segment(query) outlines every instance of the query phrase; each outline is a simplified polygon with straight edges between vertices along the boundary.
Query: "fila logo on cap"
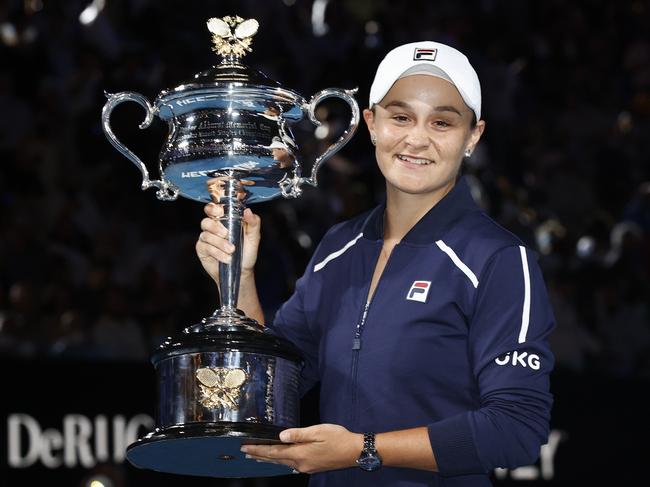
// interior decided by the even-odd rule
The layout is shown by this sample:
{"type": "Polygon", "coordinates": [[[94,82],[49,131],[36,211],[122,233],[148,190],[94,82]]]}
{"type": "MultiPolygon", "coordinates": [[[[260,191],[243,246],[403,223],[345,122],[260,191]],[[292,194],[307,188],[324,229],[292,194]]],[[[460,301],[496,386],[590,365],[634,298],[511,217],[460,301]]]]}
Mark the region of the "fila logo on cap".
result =
{"type": "Polygon", "coordinates": [[[437,53],[437,49],[415,48],[414,53],[413,60],[419,60],[417,61],[423,60],[434,61],[436,57],[437,53]]]}
{"type": "Polygon", "coordinates": [[[431,283],[431,281],[414,281],[407,295],[407,300],[418,301],[424,303],[426,302],[431,283]]]}

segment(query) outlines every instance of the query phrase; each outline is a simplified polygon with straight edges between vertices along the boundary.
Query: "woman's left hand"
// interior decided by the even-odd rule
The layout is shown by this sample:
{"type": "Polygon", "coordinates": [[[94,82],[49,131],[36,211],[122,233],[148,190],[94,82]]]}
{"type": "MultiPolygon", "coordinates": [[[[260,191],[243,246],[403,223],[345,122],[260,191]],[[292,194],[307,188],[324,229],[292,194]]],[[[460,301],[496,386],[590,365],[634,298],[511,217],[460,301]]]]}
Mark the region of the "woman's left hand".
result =
{"type": "Polygon", "coordinates": [[[356,460],[359,456],[363,448],[363,435],[351,432],[342,426],[333,424],[321,424],[304,428],[296,428],[284,430],[280,434],[280,440],[285,444],[269,445],[245,445],[240,449],[251,458],[267,462],[284,464],[302,473],[313,473],[356,466],[356,460]]]}

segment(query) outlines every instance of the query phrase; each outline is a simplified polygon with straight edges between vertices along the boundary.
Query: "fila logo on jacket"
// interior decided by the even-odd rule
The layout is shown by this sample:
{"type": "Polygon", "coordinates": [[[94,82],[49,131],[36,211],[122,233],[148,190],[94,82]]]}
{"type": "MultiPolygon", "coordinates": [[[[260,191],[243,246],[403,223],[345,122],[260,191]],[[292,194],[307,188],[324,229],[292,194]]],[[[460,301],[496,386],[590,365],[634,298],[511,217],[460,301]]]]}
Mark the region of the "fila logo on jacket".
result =
{"type": "Polygon", "coordinates": [[[407,295],[407,300],[418,301],[424,303],[426,302],[431,285],[431,281],[414,281],[407,295]]]}

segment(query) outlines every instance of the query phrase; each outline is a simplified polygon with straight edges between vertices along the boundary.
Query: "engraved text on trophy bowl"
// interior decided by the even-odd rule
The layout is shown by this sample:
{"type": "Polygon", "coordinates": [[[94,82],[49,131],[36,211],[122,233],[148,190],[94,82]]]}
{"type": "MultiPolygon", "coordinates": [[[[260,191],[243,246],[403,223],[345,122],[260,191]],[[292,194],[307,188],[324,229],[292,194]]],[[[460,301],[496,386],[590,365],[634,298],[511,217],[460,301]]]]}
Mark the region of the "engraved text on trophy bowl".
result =
{"type": "Polygon", "coordinates": [[[243,110],[213,109],[183,114],[170,120],[170,135],[160,154],[161,170],[166,180],[173,184],[184,197],[205,202],[210,201],[206,183],[208,179],[233,170],[242,180],[246,189],[246,203],[251,204],[281,196],[280,181],[292,177],[299,168],[299,164],[295,157],[296,147],[289,129],[281,118],[274,114],[254,113],[243,110]]]}

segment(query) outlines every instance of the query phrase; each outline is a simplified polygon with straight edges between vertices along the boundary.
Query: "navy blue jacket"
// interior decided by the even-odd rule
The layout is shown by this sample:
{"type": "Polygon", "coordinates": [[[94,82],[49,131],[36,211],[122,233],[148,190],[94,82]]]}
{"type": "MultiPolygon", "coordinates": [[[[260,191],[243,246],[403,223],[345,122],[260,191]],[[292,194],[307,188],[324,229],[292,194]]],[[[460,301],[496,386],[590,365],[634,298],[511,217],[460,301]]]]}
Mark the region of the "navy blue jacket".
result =
{"type": "Polygon", "coordinates": [[[546,338],[555,325],[543,278],[534,256],[516,237],[498,225],[475,205],[466,182],[462,177],[450,193],[428,212],[394,248],[367,309],[366,297],[382,245],[384,206],[333,227],[322,240],[293,294],[278,312],[270,331],[290,340],[304,352],[306,360],[302,378],[304,392],[320,381],[320,421],[339,424],[355,432],[384,432],[428,425],[430,441],[440,472],[386,467],[371,473],[352,468],[312,475],[310,486],[490,486],[489,476],[495,467],[514,467],[534,463],[547,438],[552,401],[548,380],[554,361],[546,338]]]}

